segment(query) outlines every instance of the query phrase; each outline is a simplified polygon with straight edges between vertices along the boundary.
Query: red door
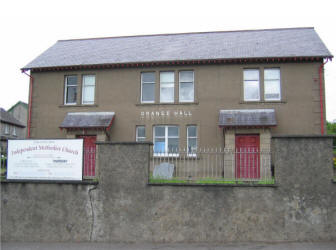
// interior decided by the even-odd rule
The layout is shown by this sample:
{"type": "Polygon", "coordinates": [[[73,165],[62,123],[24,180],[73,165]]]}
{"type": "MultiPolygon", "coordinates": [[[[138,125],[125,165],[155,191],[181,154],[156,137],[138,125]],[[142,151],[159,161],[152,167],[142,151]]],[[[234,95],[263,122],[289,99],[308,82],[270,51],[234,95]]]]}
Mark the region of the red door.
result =
{"type": "Polygon", "coordinates": [[[236,149],[236,178],[252,179],[256,179],[260,178],[260,164],[259,139],[259,135],[236,135],[236,141],[235,139],[236,149]]]}
{"type": "Polygon", "coordinates": [[[84,170],[83,170],[85,178],[86,177],[95,177],[95,166],[96,146],[96,136],[78,136],[78,138],[83,138],[84,140],[84,170]]]}

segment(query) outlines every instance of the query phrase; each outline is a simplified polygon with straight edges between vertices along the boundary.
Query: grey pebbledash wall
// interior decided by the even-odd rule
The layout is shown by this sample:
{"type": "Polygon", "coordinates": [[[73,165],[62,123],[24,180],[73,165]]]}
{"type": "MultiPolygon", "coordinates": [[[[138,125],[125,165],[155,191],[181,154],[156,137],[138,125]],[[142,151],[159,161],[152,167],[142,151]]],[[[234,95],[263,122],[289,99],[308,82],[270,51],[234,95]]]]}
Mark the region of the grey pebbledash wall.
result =
{"type": "Polygon", "coordinates": [[[188,186],[152,186],[147,184],[147,172],[149,157],[149,144],[112,144],[106,143],[98,144],[100,176],[98,185],[17,183],[1,183],[1,241],[70,241],[131,242],[211,242],[252,241],[305,241],[336,240],[336,184],[332,183],[333,172],[332,165],[332,139],[325,137],[278,137],[272,139],[273,159],[277,185],[273,187],[188,186]]]}

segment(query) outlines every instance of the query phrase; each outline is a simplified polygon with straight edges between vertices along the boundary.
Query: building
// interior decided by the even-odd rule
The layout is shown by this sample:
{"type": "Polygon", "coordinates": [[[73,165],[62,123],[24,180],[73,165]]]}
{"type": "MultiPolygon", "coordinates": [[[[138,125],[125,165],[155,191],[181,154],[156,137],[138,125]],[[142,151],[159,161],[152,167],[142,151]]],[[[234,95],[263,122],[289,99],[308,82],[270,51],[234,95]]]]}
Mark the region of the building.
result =
{"type": "Polygon", "coordinates": [[[68,138],[83,137],[87,148],[97,140],[110,141],[152,141],[154,145],[154,153],[174,152],[181,148],[186,148],[190,154],[197,148],[210,147],[234,149],[249,148],[260,150],[270,150],[270,137],[275,134],[325,134],[325,111],[323,66],[332,56],[313,28],[281,29],[173,34],[68,40],[59,41],[27,65],[21,70],[31,72],[30,104],[28,132],[31,138],[68,138]]]}
{"type": "MultiPolygon", "coordinates": [[[[26,131],[28,115],[28,104],[21,101],[19,101],[9,109],[6,111],[12,114],[14,118],[15,118],[22,123],[26,127],[23,129],[23,133],[26,137],[26,131]]],[[[21,137],[19,138],[23,138],[25,137],[21,137]]]]}
{"type": "Polygon", "coordinates": [[[7,143],[8,139],[20,139],[25,138],[25,125],[13,116],[10,112],[6,112],[3,108],[0,108],[0,142],[1,152],[7,152],[7,143]]]}

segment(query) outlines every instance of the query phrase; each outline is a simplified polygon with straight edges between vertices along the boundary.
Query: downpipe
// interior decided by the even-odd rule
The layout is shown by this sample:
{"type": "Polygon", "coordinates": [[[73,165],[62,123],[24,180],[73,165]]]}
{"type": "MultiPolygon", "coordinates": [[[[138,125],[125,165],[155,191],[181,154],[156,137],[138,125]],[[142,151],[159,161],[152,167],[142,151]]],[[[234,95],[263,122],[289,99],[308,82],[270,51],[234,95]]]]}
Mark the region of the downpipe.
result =
{"type": "Polygon", "coordinates": [[[31,121],[32,105],[32,91],[34,78],[29,74],[25,71],[27,70],[22,69],[21,72],[28,76],[30,78],[29,91],[29,97],[28,110],[28,114],[27,131],[27,138],[30,138],[31,130],[31,121]]]}

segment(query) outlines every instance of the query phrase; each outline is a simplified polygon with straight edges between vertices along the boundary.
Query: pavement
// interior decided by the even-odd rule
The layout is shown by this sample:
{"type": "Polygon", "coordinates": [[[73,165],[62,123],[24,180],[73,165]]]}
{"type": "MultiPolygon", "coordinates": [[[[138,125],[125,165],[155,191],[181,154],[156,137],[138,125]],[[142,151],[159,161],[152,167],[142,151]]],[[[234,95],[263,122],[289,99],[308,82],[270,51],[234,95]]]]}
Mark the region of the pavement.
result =
{"type": "Polygon", "coordinates": [[[284,243],[243,243],[221,244],[160,244],[138,243],[131,244],[121,243],[49,243],[25,242],[16,242],[6,243],[2,242],[0,246],[0,250],[66,250],[131,250],[316,250],[336,250],[336,242],[306,242],[284,243]]]}

